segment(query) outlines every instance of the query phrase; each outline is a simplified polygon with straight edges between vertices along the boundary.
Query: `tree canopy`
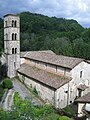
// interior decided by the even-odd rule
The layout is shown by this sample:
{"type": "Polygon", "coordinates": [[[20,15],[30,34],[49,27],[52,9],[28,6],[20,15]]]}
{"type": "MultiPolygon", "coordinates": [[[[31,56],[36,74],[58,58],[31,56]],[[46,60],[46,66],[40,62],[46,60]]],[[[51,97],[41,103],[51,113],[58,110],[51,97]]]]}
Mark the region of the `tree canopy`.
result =
{"type": "MultiPolygon", "coordinates": [[[[50,49],[56,53],[56,54],[60,54],[70,56],[81,57],[86,59],[90,59],[90,39],[90,28],[86,29],[81,26],[77,21],[72,19],[70,20],[63,18],[50,17],[39,14],[27,12],[23,12],[19,14],[20,16],[20,31],[21,35],[20,39],[21,45],[21,51],[40,50],[46,50],[50,49]]],[[[0,51],[2,51],[3,45],[3,19],[0,18],[0,51]]]]}

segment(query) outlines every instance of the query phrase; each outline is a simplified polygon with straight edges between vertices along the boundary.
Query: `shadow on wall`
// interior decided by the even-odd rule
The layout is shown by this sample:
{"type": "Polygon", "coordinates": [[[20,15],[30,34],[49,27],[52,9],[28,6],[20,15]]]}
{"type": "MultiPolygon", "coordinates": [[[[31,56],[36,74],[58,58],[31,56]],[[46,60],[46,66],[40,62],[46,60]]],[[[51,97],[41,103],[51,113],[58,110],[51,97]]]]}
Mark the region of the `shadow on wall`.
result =
{"type": "Polygon", "coordinates": [[[0,61],[0,81],[5,77],[7,77],[7,73],[8,67],[6,64],[6,63],[2,65],[0,61]]]}

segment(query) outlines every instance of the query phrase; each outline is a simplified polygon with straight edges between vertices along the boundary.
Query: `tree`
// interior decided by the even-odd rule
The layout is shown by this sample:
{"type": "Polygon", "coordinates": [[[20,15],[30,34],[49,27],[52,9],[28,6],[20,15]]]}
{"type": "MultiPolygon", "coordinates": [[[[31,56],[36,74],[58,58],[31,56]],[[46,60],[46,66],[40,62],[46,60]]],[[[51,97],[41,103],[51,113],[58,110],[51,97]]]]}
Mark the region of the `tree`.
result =
{"type": "Polygon", "coordinates": [[[61,37],[63,38],[56,38],[55,41],[55,50],[56,48],[55,53],[65,55],[65,50],[66,48],[69,44],[69,39],[65,37],[61,37]]]}

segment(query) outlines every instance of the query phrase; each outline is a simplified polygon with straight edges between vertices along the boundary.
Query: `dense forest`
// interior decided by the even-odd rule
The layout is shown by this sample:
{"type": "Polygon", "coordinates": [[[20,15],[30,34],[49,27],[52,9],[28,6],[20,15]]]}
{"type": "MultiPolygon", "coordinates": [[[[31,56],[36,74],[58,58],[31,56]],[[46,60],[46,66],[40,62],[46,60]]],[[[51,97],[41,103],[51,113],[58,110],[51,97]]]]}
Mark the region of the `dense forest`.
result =
{"type": "MultiPolygon", "coordinates": [[[[53,51],[57,54],[61,54],[63,55],[79,57],[87,59],[90,59],[90,28],[84,28],[75,20],[70,20],[62,18],[50,17],[39,14],[32,13],[28,12],[23,12],[18,15],[20,15],[21,25],[20,23],[21,27],[20,31],[21,33],[21,51],[38,50],[47,50],[49,49],[53,51]]],[[[0,19],[0,50],[2,53],[3,43],[3,19],[0,19]]]]}

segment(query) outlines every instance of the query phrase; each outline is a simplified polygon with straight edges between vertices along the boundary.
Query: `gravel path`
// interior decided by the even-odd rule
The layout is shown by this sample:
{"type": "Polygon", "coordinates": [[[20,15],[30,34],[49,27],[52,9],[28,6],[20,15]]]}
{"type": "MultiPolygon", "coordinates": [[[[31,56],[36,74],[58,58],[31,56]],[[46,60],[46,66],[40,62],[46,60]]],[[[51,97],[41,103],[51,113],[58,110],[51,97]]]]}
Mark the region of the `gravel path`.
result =
{"type": "Polygon", "coordinates": [[[14,88],[13,89],[18,92],[19,92],[20,95],[22,99],[25,99],[26,98],[32,101],[33,104],[38,105],[42,105],[44,103],[38,98],[34,96],[36,95],[34,95],[26,88],[24,84],[19,81],[18,79],[14,78],[13,82],[14,88]]]}
{"type": "Polygon", "coordinates": [[[43,105],[44,103],[38,98],[34,95],[26,88],[24,84],[21,83],[18,79],[14,78],[13,81],[13,88],[9,90],[5,100],[3,104],[4,105],[2,105],[5,110],[10,110],[12,105],[13,105],[13,103],[14,93],[17,92],[19,93],[22,99],[27,99],[31,101],[34,105],[43,105]]]}
{"type": "Polygon", "coordinates": [[[13,105],[13,100],[15,91],[12,89],[10,90],[9,90],[5,100],[3,104],[3,108],[6,110],[10,110],[12,105],[13,105]]]}

